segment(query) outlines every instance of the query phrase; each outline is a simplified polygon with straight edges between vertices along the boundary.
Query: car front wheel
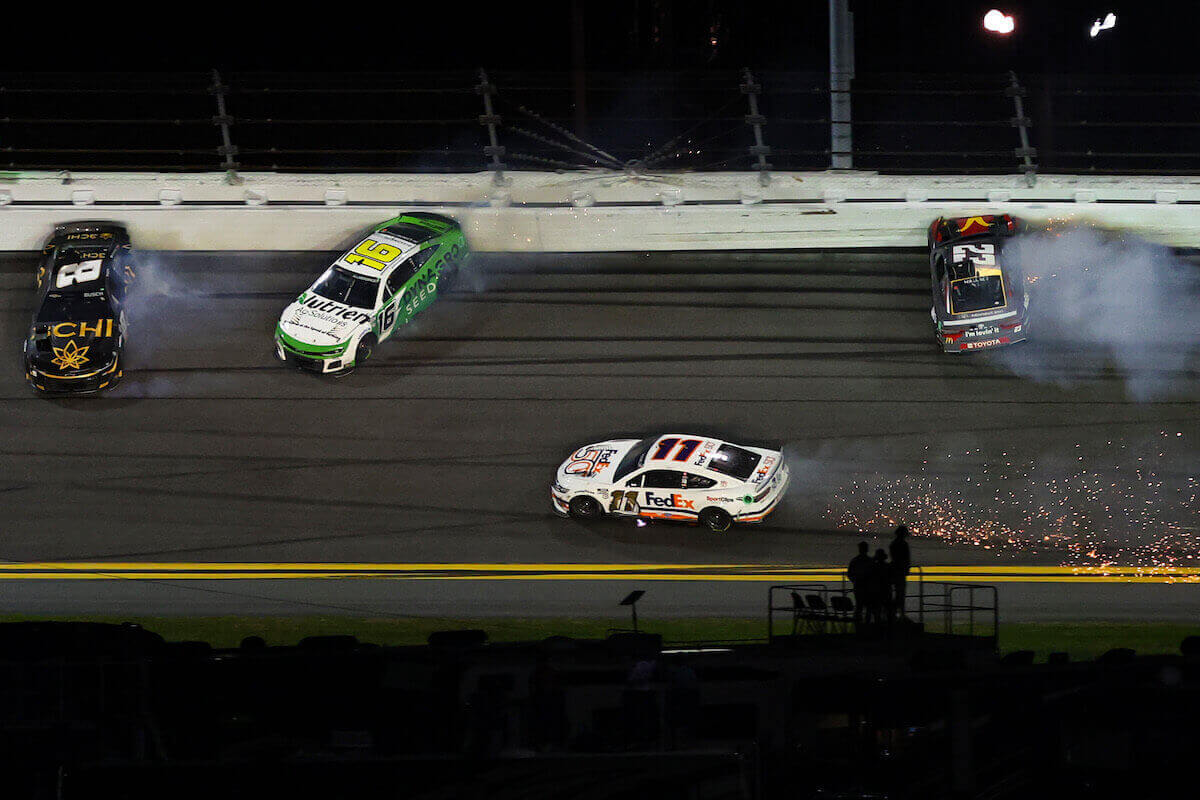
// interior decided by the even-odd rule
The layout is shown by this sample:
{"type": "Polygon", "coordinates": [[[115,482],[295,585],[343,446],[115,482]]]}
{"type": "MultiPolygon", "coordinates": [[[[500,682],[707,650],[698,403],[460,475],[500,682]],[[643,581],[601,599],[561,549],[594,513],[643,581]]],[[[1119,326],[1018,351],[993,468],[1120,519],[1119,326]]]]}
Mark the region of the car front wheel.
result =
{"type": "Polygon", "coordinates": [[[603,513],[599,502],[589,496],[577,496],[570,501],[569,506],[569,512],[572,517],[583,520],[591,520],[599,518],[603,513]]]}
{"type": "Polygon", "coordinates": [[[699,515],[699,523],[711,531],[719,533],[728,531],[732,525],[733,520],[729,513],[719,508],[713,508],[709,507],[701,511],[699,515]]]}
{"type": "Polygon", "coordinates": [[[356,347],[354,362],[355,366],[359,366],[370,358],[376,346],[376,340],[374,334],[367,334],[360,339],[356,347]]]}

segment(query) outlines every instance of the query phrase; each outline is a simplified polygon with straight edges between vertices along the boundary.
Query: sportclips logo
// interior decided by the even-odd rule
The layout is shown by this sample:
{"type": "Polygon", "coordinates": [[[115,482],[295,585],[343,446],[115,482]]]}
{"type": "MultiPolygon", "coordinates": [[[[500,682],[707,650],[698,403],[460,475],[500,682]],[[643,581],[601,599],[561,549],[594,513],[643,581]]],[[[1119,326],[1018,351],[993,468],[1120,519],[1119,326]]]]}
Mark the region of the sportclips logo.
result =
{"type": "Polygon", "coordinates": [[[313,296],[301,300],[301,305],[323,319],[332,322],[339,322],[346,320],[362,323],[370,323],[370,315],[364,312],[319,296],[313,296]]]}
{"type": "Polygon", "coordinates": [[[681,509],[689,509],[694,510],[694,500],[688,500],[678,493],[667,496],[657,495],[652,492],[646,492],[644,495],[644,501],[646,505],[668,508],[681,509]]]}

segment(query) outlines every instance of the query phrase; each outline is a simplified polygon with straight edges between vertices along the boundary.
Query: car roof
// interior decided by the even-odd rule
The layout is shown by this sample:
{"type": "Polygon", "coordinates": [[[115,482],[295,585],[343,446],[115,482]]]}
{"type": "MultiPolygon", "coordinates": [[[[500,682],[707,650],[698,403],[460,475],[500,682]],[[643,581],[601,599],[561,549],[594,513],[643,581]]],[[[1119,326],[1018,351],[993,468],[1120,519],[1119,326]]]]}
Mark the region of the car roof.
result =
{"type": "Polygon", "coordinates": [[[378,280],[387,278],[395,268],[414,253],[420,249],[420,244],[390,233],[380,231],[376,231],[365,237],[343,253],[333,264],[352,273],[378,280]],[[355,250],[369,242],[376,244],[385,244],[401,250],[400,255],[388,262],[386,267],[381,269],[357,261],[347,261],[347,257],[353,255],[355,250]]]}
{"type": "MultiPolygon", "coordinates": [[[[711,472],[708,467],[714,453],[723,445],[728,443],[718,439],[690,434],[679,434],[671,433],[657,437],[647,451],[647,456],[640,469],[668,469],[693,472],[711,472]],[[699,441],[682,461],[675,460],[682,450],[678,442],[699,441]],[[653,459],[654,455],[667,440],[675,440],[676,444],[672,445],[664,454],[665,458],[653,459]]],[[[711,473],[718,476],[722,473],[711,473]]],[[[730,476],[722,476],[726,479],[730,476]]]]}
{"type": "Polygon", "coordinates": [[[46,281],[48,292],[63,296],[82,296],[86,293],[104,291],[112,262],[112,253],[106,244],[97,244],[93,246],[57,249],[48,270],[46,281]],[[100,261],[101,267],[94,279],[82,281],[68,279],[66,284],[59,286],[59,274],[65,270],[84,263],[100,261]]]}

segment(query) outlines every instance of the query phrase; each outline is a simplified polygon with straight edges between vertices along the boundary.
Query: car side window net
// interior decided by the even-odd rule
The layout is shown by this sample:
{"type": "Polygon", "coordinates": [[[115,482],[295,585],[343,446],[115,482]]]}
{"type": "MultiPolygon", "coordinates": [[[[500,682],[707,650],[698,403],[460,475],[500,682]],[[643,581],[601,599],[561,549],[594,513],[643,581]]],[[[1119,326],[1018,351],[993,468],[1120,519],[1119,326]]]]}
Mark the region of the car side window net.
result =
{"type": "Polygon", "coordinates": [[[418,252],[408,259],[398,272],[404,272],[406,278],[416,275],[424,266],[429,260],[438,248],[436,246],[432,246],[418,252]]]}
{"type": "Polygon", "coordinates": [[[685,473],[671,470],[652,470],[644,473],[643,487],[648,488],[677,489],[686,488],[685,483],[685,473]]]}
{"type": "Polygon", "coordinates": [[[386,299],[390,299],[400,292],[409,276],[404,270],[398,269],[389,277],[386,283],[386,299]]]}

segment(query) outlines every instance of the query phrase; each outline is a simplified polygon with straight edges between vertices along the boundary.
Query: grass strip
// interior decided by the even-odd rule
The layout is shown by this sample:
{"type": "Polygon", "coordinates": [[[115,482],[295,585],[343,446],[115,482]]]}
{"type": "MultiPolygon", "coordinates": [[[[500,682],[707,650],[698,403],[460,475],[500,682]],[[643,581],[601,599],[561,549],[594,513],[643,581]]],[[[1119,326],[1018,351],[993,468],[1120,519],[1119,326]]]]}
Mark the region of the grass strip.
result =
{"type": "MultiPolygon", "coordinates": [[[[423,645],[430,633],[441,630],[476,628],[487,631],[491,642],[539,640],[553,634],[578,638],[602,638],[613,628],[627,627],[626,620],[586,618],[452,618],[438,617],[362,618],[338,616],[218,617],[162,616],[86,616],[71,620],[108,623],[135,622],[171,641],[199,640],[219,648],[236,647],[245,636],[261,636],[271,645],[293,645],[306,636],[350,634],[362,641],[383,645],[423,645]]],[[[1033,650],[1040,661],[1052,652],[1067,652],[1073,660],[1089,659],[1117,647],[1128,647],[1140,654],[1178,653],[1181,641],[1188,635],[1200,635],[1200,624],[1125,621],[1119,622],[1049,622],[1000,624],[1000,651],[1033,650]]],[[[766,637],[766,621],[760,618],[678,618],[643,620],[643,631],[661,634],[666,642],[753,640],[766,637]]],[[[62,617],[0,615],[0,623],[9,622],[68,619],[62,617]]]]}

